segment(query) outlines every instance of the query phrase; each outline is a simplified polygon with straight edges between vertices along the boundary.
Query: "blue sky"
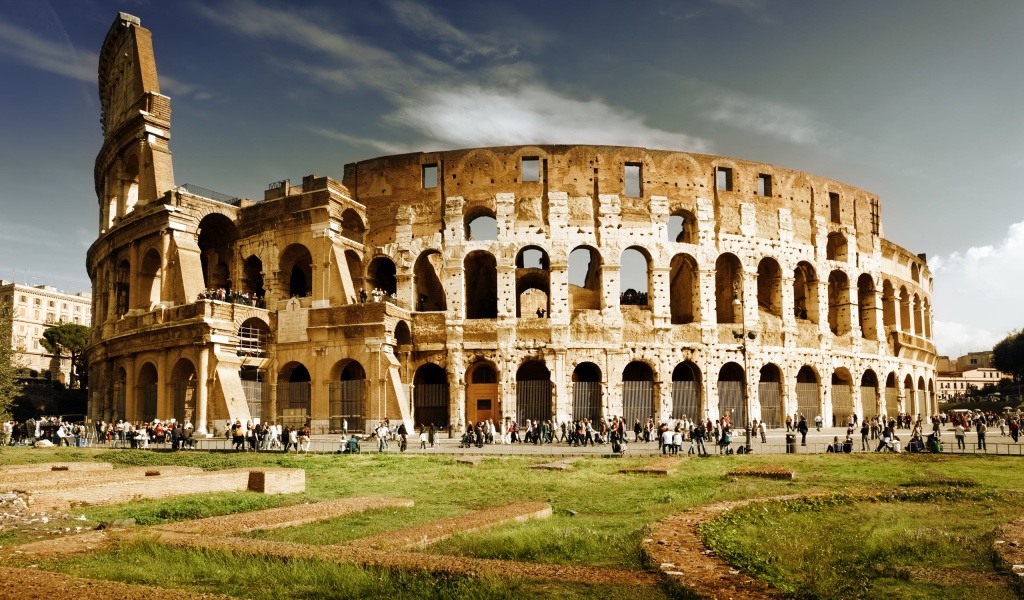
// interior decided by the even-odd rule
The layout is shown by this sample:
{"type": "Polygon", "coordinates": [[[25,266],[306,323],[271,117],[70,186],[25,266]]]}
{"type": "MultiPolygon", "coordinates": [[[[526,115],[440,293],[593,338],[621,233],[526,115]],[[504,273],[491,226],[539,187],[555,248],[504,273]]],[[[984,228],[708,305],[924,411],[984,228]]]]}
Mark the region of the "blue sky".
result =
{"type": "Polygon", "coordinates": [[[725,0],[560,3],[527,0],[463,3],[408,0],[331,2],[211,1],[0,0],[0,278],[51,283],[70,292],[88,288],[83,252],[96,236],[98,212],[91,169],[101,142],[95,64],[102,39],[119,10],[134,14],[152,31],[162,91],[172,97],[172,141],[176,179],[234,195],[259,198],[269,182],[314,173],[340,178],[345,162],[396,152],[518,143],[601,143],[684,149],[757,160],[837,179],[880,194],[886,236],[916,253],[927,253],[935,273],[935,330],[940,352],[954,354],[984,348],[1024,322],[1019,300],[1024,291],[1024,82],[1018,66],[1024,54],[1024,2],[725,0]]]}

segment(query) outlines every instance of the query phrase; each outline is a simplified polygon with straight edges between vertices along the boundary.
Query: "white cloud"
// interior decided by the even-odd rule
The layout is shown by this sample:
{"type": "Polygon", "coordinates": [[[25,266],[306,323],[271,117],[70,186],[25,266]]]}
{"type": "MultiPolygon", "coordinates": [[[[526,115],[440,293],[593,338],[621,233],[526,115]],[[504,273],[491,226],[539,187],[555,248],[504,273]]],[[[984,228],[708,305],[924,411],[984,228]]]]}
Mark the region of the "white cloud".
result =
{"type": "Polygon", "coordinates": [[[739,129],[749,130],[797,144],[810,145],[816,144],[822,136],[824,128],[806,109],[718,89],[706,93],[700,102],[705,106],[701,116],[711,121],[729,124],[739,129]]]}
{"type": "Polygon", "coordinates": [[[1021,308],[1021,302],[1024,297],[1024,222],[1010,224],[1006,237],[997,244],[975,247],[946,256],[936,256],[929,259],[934,279],[935,338],[940,354],[956,354],[965,351],[990,348],[1010,331],[1024,326],[1024,312],[1021,308]]]}
{"type": "Polygon", "coordinates": [[[520,52],[516,44],[504,44],[498,41],[495,35],[471,34],[459,29],[437,14],[437,10],[411,0],[399,0],[389,3],[400,25],[423,38],[436,41],[443,52],[458,62],[467,62],[477,56],[499,59],[516,57],[520,52]]]}
{"type": "Polygon", "coordinates": [[[68,44],[60,44],[41,37],[32,32],[0,21],[0,55],[4,55],[23,65],[80,81],[96,83],[97,76],[98,54],[78,51],[68,44]]]}
{"type": "Polygon", "coordinates": [[[307,127],[306,129],[310,132],[325,138],[340,141],[354,145],[367,146],[388,154],[401,154],[415,151],[418,149],[407,145],[364,137],[355,136],[320,127],[307,127]]]}
{"type": "Polygon", "coordinates": [[[640,115],[609,105],[599,98],[583,101],[568,97],[539,84],[531,84],[513,89],[467,85],[456,88],[432,89],[405,101],[399,110],[387,117],[391,121],[405,125],[442,145],[450,147],[525,144],[598,144],[629,145],[706,152],[710,146],[705,140],[684,134],[649,127],[640,115]]]}

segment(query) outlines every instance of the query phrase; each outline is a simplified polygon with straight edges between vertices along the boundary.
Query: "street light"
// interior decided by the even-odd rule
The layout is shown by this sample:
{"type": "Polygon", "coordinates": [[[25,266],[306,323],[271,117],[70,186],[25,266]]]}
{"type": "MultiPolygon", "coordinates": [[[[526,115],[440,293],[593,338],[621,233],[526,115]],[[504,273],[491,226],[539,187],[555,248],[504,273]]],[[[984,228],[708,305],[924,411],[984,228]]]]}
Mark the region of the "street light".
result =
{"type": "Polygon", "coordinates": [[[734,338],[742,340],[742,345],[740,349],[743,356],[743,386],[745,443],[744,453],[748,454],[752,452],[752,447],[751,440],[752,434],[750,402],[747,386],[747,381],[749,377],[748,369],[747,350],[747,339],[753,340],[756,339],[756,332],[752,331],[747,332],[744,307],[740,286],[737,281],[734,285],[734,304],[739,304],[742,327],[741,331],[733,331],[734,338]]]}

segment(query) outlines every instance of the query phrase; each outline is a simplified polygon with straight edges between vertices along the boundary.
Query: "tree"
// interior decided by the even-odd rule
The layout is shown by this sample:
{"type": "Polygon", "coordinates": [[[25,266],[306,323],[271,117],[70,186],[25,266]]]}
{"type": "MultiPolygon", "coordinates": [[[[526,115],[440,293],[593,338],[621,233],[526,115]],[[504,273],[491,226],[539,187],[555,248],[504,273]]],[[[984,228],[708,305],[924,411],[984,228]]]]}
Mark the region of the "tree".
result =
{"type": "Polygon", "coordinates": [[[20,353],[22,349],[15,345],[13,339],[13,313],[11,308],[5,304],[0,306],[0,419],[5,420],[9,418],[11,405],[20,392],[20,386],[18,382],[18,376],[23,365],[20,359],[20,353]]]}
{"type": "Polygon", "coordinates": [[[993,365],[1002,372],[1011,374],[1014,381],[1019,387],[1024,376],[1024,332],[1014,331],[993,347],[993,365]]]}
{"type": "Polygon", "coordinates": [[[71,360],[71,375],[68,388],[75,388],[80,376],[84,376],[85,370],[83,363],[84,352],[88,345],[91,331],[90,327],[73,323],[66,323],[47,328],[43,333],[43,338],[39,341],[46,349],[58,358],[69,356],[71,360]]]}

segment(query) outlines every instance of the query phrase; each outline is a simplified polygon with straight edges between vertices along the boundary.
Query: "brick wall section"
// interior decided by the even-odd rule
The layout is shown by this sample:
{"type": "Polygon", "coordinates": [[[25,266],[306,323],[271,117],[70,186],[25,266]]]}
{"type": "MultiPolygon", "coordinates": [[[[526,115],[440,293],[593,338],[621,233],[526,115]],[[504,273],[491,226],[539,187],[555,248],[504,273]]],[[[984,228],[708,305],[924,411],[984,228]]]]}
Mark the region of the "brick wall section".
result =
{"type": "MultiPolygon", "coordinates": [[[[240,491],[249,490],[250,469],[232,469],[198,474],[169,477],[150,477],[132,481],[79,486],[73,489],[59,489],[42,491],[30,496],[31,507],[36,510],[57,510],[85,506],[117,504],[136,500],[170,498],[185,495],[240,491]]],[[[265,481],[271,478],[270,493],[300,492],[305,490],[304,470],[298,469],[260,469],[265,481]],[[283,472],[296,471],[302,473],[301,484],[296,476],[283,472]]]]}
{"type": "Polygon", "coordinates": [[[82,471],[111,470],[113,467],[111,463],[89,462],[57,462],[53,463],[46,463],[15,465],[7,465],[0,467],[0,481],[4,480],[10,475],[25,473],[44,473],[64,471],[82,471]]]}
{"type": "Polygon", "coordinates": [[[20,475],[21,479],[5,478],[0,481],[0,491],[15,491],[33,494],[45,490],[68,489],[77,489],[84,486],[112,483],[128,483],[153,478],[173,478],[185,475],[194,475],[203,473],[202,468],[181,466],[165,466],[161,467],[135,467],[104,471],[95,470],[89,471],[62,471],[43,473],[28,473],[20,475]]]}

